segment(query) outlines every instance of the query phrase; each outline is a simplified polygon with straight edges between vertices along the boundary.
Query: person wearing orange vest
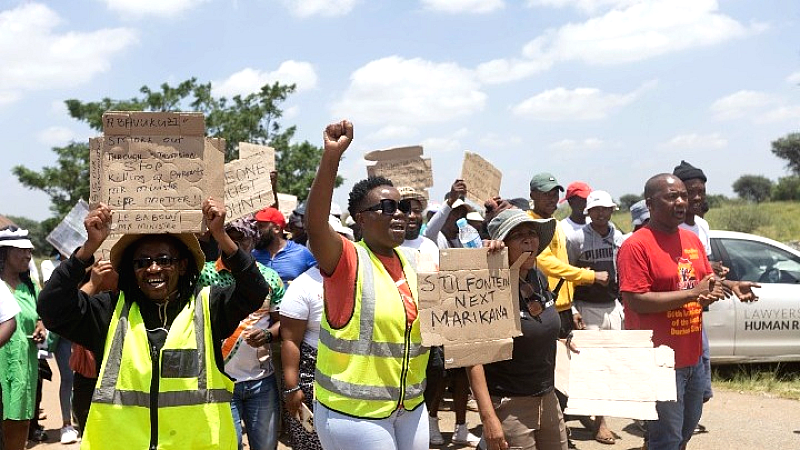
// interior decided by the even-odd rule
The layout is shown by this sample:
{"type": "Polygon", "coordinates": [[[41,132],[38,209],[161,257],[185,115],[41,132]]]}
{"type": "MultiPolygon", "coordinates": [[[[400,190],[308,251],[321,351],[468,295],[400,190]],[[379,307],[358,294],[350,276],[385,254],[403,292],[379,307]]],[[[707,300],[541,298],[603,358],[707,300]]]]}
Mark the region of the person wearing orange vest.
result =
{"type": "Polygon", "coordinates": [[[109,235],[112,210],[101,203],[83,221],[88,235],[85,244],[56,269],[39,299],[38,310],[47,327],[104,357],[81,449],[139,448],[162,449],[235,449],[237,445],[230,405],[233,382],[223,372],[221,343],[249,313],[259,308],[270,292],[268,284],[260,275],[251,255],[240,250],[224,231],[225,209],[221,203],[209,198],[202,205],[203,216],[213,237],[219,244],[226,265],[236,279],[236,285],[221,289],[197,289],[197,275],[206,261],[196,237],[192,233],[125,235],[111,248],[111,263],[119,274],[119,293],[103,292],[91,296],[78,290],[78,286],[95,253],[109,235]]]}

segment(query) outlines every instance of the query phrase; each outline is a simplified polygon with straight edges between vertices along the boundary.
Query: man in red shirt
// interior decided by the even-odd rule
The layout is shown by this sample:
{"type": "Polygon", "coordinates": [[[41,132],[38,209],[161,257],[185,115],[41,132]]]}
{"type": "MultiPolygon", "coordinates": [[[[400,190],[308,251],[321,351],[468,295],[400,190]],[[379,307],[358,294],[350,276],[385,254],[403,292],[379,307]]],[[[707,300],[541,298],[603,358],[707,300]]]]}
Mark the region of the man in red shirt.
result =
{"type": "Polygon", "coordinates": [[[688,203],[688,194],[683,182],[672,174],[659,174],[649,179],[645,186],[646,203],[650,213],[650,223],[626,240],[619,251],[618,268],[620,276],[620,288],[625,310],[625,329],[652,329],[654,345],[666,345],[674,350],[677,394],[677,402],[657,402],[658,419],[648,424],[647,442],[650,450],[677,450],[685,448],[702,413],[704,382],[704,370],[701,359],[702,307],[724,297],[720,282],[715,277],[702,244],[695,234],[678,227],[685,219],[688,203]]]}

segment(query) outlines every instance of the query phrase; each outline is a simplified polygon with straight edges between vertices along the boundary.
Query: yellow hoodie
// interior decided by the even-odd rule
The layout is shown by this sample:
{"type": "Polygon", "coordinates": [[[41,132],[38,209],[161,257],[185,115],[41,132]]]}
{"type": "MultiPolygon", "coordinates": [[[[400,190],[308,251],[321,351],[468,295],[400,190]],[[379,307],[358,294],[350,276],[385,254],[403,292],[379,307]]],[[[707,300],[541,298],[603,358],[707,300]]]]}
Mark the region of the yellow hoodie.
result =
{"type": "MultiPolygon", "coordinates": [[[[575,267],[569,264],[566,243],[566,237],[560,223],[556,227],[556,231],[550,244],[537,256],[537,266],[548,278],[548,283],[551,290],[555,289],[560,280],[564,277],[565,281],[560,290],[556,302],[556,307],[559,312],[569,309],[572,305],[572,301],[574,288],[573,283],[579,285],[588,285],[595,282],[595,271],[588,269],[575,267]]],[[[528,215],[535,219],[544,219],[532,210],[528,210],[528,215]]]]}

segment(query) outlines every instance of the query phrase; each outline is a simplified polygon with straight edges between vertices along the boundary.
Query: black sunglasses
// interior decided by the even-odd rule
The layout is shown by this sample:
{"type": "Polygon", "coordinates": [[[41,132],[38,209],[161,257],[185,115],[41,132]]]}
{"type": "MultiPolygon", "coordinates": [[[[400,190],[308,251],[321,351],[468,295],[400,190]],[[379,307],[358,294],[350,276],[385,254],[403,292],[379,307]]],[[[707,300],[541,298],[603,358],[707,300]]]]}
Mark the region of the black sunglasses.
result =
{"type": "Polygon", "coordinates": [[[133,266],[135,270],[139,270],[143,269],[148,268],[155,262],[159,267],[163,268],[167,268],[172,266],[176,262],[182,258],[175,258],[167,256],[159,256],[154,258],[148,257],[136,259],[133,260],[133,266]]]}
{"type": "Polygon", "coordinates": [[[381,211],[382,215],[393,216],[398,209],[405,214],[409,214],[411,210],[411,203],[409,199],[405,199],[398,202],[392,199],[382,199],[378,204],[371,206],[360,211],[360,212],[373,211],[381,211]]]}

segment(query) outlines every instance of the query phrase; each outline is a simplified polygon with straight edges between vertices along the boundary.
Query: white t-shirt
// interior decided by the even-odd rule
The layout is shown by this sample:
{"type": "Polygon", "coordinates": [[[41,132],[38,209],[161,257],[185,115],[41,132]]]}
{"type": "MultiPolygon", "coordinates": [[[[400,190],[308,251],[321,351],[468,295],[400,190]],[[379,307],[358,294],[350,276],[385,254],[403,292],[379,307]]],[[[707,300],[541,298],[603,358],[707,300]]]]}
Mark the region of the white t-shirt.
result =
{"type": "Polygon", "coordinates": [[[585,218],[585,223],[581,224],[573,221],[569,216],[561,220],[560,223],[565,231],[565,235],[569,236],[572,233],[583,228],[587,224],[591,223],[591,218],[587,215],[585,218]]]}
{"type": "Polygon", "coordinates": [[[439,263],[439,248],[436,243],[424,236],[420,235],[415,240],[406,240],[400,246],[417,249],[420,253],[420,257],[418,263],[418,272],[438,271],[439,263]]]}
{"type": "Polygon", "coordinates": [[[697,235],[703,244],[706,254],[711,259],[712,253],[710,242],[710,228],[708,222],[704,219],[698,216],[695,216],[695,224],[691,226],[685,223],[680,224],[679,227],[692,232],[697,235]]]}
{"type": "Polygon", "coordinates": [[[280,314],[282,316],[298,320],[305,320],[307,324],[305,333],[302,341],[316,349],[319,337],[321,317],[323,310],[323,278],[317,266],[309,269],[292,281],[285,293],[282,300],[280,314]]]}
{"type": "MultiPolygon", "coordinates": [[[[232,351],[224,365],[225,372],[237,382],[258,380],[269,376],[274,373],[269,344],[256,348],[252,347],[244,340],[242,335],[240,334],[232,351]]],[[[271,325],[271,319],[268,312],[260,309],[255,312],[250,314],[244,321],[250,322],[245,331],[255,328],[268,329],[271,325]]]]}
{"type": "Polygon", "coordinates": [[[0,288],[0,323],[6,322],[17,315],[21,311],[15,297],[4,283],[0,288]]]}

